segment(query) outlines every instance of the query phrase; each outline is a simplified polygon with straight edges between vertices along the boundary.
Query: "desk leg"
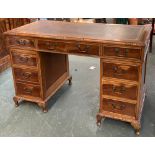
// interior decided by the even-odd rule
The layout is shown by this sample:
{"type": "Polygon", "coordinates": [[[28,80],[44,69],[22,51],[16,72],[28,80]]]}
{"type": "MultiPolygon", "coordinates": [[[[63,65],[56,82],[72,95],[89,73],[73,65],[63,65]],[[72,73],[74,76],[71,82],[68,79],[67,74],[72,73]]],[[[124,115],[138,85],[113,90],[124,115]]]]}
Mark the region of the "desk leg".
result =
{"type": "Polygon", "coordinates": [[[18,107],[19,105],[19,100],[15,95],[13,98],[15,105],[15,107],[18,107]]]}
{"type": "Polygon", "coordinates": [[[45,104],[41,106],[43,107],[41,107],[43,112],[46,113],[48,112],[47,104],[45,102],[45,104]]]}
{"type": "Polygon", "coordinates": [[[68,80],[69,81],[69,85],[72,85],[72,76],[70,76],[68,80]]]}
{"type": "Polygon", "coordinates": [[[139,136],[140,134],[141,125],[140,122],[136,121],[138,122],[132,122],[131,125],[135,130],[136,135],[139,136]]]}
{"type": "Polygon", "coordinates": [[[101,124],[102,116],[99,114],[97,114],[96,118],[96,122],[97,126],[99,126],[100,128],[101,124]]]}

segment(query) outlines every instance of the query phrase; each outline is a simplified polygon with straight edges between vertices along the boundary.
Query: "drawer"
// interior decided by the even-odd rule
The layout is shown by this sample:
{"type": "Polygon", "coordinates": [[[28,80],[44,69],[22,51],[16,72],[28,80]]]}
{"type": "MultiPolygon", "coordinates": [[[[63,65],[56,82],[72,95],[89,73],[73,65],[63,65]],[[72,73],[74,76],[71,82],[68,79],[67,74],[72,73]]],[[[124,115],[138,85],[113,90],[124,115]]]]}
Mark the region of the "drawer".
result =
{"type": "Polygon", "coordinates": [[[137,100],[138,90],[138,89],[137,85],[128,84],[120,83],[114,83],[116,82],[111,83],[107,82],[108,83],[104,82],[102,86],[103,94],[103,95],[107,95],[119,97],[133,100],[137,100]]]}
{"type": "Polygon", "coordinates": [[[38,72],[33,70],[27,69],[15,68],[13,69],[14,71],[15,79],[19,81],[21,80],[22,81],[28,82],[26,81],[31,82],[39,83],[38,72]]]}
{"type": "Polygon", "coordinates": [[[40,93],[41,89],[40,91],[40,86],[27,84],[25,83],[20,83],[18,82],[16,83],[17,95],[24,95],[34,97],[40,97],[40,93]]]}
{"type": "Polygon", "coordinates": [[[42,50],[47,50],[56,51],[67,52],[65,48],[66,47],[64,42],[56,41],[52,41],[38,40],[38,48],[42,50]]]}
{"type": "Polygon", "coordinates": [[[134,104],[130,104],[126,102],[117,101],[115,100],[107,99],[103,98],[103,100],[102,107],[104,111],[107,111],[116,113],[125,115],[134,116],[135,116],[135,106],[134,104]]]}
{"type": "Polygon", "coordinates": [[[67,44],[67,49],[69,53],[78,54],[91,55],[95,56],[99,56],[99,45],[95,44],[89,44],[75,43],[69,43],[71,44],[67,44]]]}
{"type": "Polygon", "coordinates": [[[12,51],[11,54],[12,54],[12,58],[13,64],[23,65],[30,66],[37,66],[37,60],[36,55],[27,54],[25,53],[12,51]]]}
{"type": "Polygon", "coordinates": [[[102,62],[103,76],[115,78],[122,79],[137,81],[138,81],[139,77],[139,66],[134,66],[119,64],[112,63],[102,62]]]}
{"type": "Polygon", "coordinates": [[[112,47],[102,47],[104,48],[103,53],[104,56],[113,56],[127,58],[131,58],[141,60],[142,58],[142,53],[140,49],[134,49],[126,48],[112,47]]]}
{"type": "Polygon", "coordinates": [[[92,55],[99,56],[99,45],[95,44],[86,44],[73,42],[69,42],[55,41],[45,41],[39,40],[38,43],[38,48],[42,50],[49,50],[57,52],[57,51],[60,52],[68,53],[73,54],[79,54],[92,55]]]}
{"type": "Polygon", "coordinates": [[[9,37],[8,39],[7,37],[7,42],[8,46],[15,46],[23,48],[35,48],[35,40],[27,38],[17,37],[9,37]]]}

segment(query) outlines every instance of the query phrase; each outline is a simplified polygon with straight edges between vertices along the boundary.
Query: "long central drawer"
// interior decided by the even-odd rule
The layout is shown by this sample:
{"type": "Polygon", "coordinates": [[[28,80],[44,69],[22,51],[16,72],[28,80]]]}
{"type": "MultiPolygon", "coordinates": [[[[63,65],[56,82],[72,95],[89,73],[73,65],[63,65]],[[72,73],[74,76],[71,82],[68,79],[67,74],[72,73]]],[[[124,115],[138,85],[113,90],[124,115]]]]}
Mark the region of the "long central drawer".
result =
{"type": "Polygon", "coordinates": [[[89,55],[99,56],[99,45],[95,43],[91,43],[75,42],[67,42],[54,40],[50,41],[44,40],[38,40],[38,49],[41,50],[46,50],[56,52],[62,52],[72,54],[77,54],[82,55],[80,54],[89,55]]]}

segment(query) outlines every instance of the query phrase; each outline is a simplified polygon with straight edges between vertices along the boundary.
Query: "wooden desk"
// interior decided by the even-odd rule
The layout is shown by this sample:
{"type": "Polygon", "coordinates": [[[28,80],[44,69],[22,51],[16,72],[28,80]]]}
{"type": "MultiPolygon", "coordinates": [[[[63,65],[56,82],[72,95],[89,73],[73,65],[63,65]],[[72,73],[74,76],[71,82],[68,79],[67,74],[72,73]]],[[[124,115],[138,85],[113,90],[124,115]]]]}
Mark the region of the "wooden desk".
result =
{"type": "Polygon", "coordinates": [[[100,58],[100,105],[99,112],[97,115],[97,124],[100,125],[102,117],[108,117],[128,122],[135,128],[137,134],[139,134],[140,126],[140,121],[145,95],[145,80],[147,56],[149,44],[149,38],[151,27],[147,26],[113,25],[115,24],[92,24],[45,21],[39,21],[12,30],[5,33],[7,46],[10,51],[16,96],[13,98],[17,107],[20,100],[25,100],[35,102],[42,108],[44,112],[48,112],[46,106],[49,98],[68,80],[71,85],[71,77],[69,73],[68,54],[72,54],[84,56],[91,56],[100,58]]]}

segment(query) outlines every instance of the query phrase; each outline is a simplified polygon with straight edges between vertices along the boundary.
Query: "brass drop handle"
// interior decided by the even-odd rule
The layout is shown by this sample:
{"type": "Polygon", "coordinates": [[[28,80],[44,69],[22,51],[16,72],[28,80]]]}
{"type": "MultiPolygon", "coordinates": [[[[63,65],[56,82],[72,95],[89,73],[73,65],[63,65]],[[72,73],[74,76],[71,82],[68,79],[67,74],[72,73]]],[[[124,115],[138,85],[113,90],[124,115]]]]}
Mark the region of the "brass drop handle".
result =
{"type": "Polygon", "coordinates": [[[31,72],[24,72],[23,74],[22,72],[22,77],[25,79],[29,79],[31,76],[31,72]]]}
{"type": "Polygon", "coordinates": [[[115,48],[115,55],[119,57],[127,57],[128,55],[128,51],[130,50],[126,49],[124,49],[126,50],[122,53],[119,48],[115,48]]]}
{"type": "Polygon", "coordinates": [[[114,109],[119,110],[123,110],[127,107],[123,104],[119,105],[112,103],[113,110],[114,109]]]}
{"type": "Polygon", "coordinates": [[[19,58],[21,62],[25,62],[25,64],[28,60],[28,57],[24,56],[20,56],[20,58],[19,58]]]}
{"type": "Polygon", "coordinates": [[[33,88],[31,88],[25,87],[24,89],[25,93],[30,94],[32,94],[33,90],[33,88]]]}
{"type": "Polygon", "coordinates": [[[123,94],[126,90],[124,86],[122,85],[120,86],[116,87],[118,86],[113,86],[112,90],[114,91],[112,92],[119,94],[123,94]]]}
{"type": "Polygon", "coordinates": [[[29,40],[21,39],[19,40],[17,40],[17,44],[21,45],[25,45],[29,44],[29,40]]]}
{"type": "Polygon", "coordinates": [[[88,46],[87,44],[83,49],[80,44],[77,44],[76,46],[79,50],[81,52],[88,52],[90,48],[89,44],[88,46]]]}
{"type": "Polygon", "coordinates": [[[112,70],[113,68],[113,71],[114,74],[119,74],[120,75],[124,74],[124,70],[120,68],[116,67],[118,66],[113,66],[112,70]]]}

